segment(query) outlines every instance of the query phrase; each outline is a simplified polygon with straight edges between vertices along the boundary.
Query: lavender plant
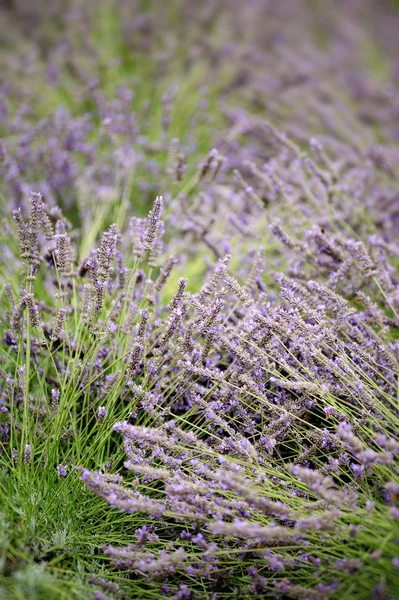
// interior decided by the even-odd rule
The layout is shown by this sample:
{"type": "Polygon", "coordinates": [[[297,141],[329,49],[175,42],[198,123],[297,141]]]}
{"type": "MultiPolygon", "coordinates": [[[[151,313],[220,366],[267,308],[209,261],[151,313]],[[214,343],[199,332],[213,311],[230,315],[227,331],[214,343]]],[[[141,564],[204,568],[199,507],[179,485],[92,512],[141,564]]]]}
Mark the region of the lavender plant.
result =
{"type": "Polygon", "coordinates": [[[145,14],[137,3],[68,3],[52,26],[35,3],[30,13],[14,2],[3,12],[9,26],[4,49],[22,48],[7,64],[7,82],[2,87],[2,248],[0,444],[1,484],[0,590],[8,598],[161,598],[187,599],[270,598],[396,598],[398,592],[399,546],[398,404],[399,322],[397,187],[398,148],[397,41],[392,32],[398,16],[386,6],[345,2],[345,12],[329,3],[321,10],[306,2],[270,4],[253,0],[248,9],[237,2],[173,2],[173,15],[161,3],[145,14]],[[21,31],[34,20],[39,23],[35,37],[23,41],[21,31]],[[37,73],[36,81],[25,87],[15,75],[30,71],[37,73]],[[50,93],[47,106],[35,87],[40,82],[50,93]],[[385,70],[372,68],[376,52],[385,70]]]}

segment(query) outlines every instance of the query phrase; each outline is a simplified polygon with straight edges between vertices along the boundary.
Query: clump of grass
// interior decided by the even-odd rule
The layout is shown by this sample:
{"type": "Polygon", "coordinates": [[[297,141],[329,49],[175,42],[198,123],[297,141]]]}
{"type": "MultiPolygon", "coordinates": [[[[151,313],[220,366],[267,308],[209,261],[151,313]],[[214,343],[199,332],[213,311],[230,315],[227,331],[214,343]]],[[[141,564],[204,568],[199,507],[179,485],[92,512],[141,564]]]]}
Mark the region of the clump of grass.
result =
{"type": "MultiPolygon", "coordinates": [[[[187,594],[202,593],[189,582],[201,575],[201,588],[224,594],[280,593],[328,595],[341,584],[353,586],[354,573],[369,585],[380,585],[379,561],[384,561],[384,585],[392,586],[395,580],[396,460],[399,444],[395,439],[397,424],[397,346],[390,339],[397,322],[392,274],[374,261],[360,241],[310,229],[304,241],[289,239],[277,225],[271,225],[272,232],[302,255],[302,265],[296,260],[296,276],[277,275],[282,303],[262,285],[263,254],[256,255],[247,280],[241,283],[228,272],[229,255],[219,261],[200,290],[192,295],[186,291],[186,279],[181,279],[171,300],[163,305],[161,292],[173,260],[160,271],[151,267],[162,243],[162,198],[157,198],[147,219],[134,222],[133,249],[127,264],[123,259],[132,240],[124,240],[114,224],[102,236],[99,244],[75,270],[66,220],[58,212],[54,237],[49,240],[52,224],[46,204],[34,193],[27,223],[16,213],[22,260],[20,269],[24,282],[18,297],[9,286],[6,291],[14,315],[4,319],[3,341],[8,345],[3,431],[10,479],[26,497],[21,511],[30,540],[42,526],[56,537],[62,534],[67,561],[86,544],[99,551],[92,543],[98,520],[114,523],[115,510],[106,518],[101,507],[80,505],[80,518],[65,508],[66,524],[59,510],[66,492],[73,504],[81,490],[75,470],[78,466],[89,489],[125,514],[121,520],[130,543],[123,549],[120,533],[103,548],[117,566],[143,575],[153,591],[187,586],[187,594]],[[41,272],[50,301],[37,303],[33,291],[45,258],[40,255],[41,243],[50,244],[48,262],[41,272]],[[352,295],[347,279],[353,271],[352,281],[362,288],[361,309],[351,308],[346,297],[332,289],[336,284],[352,295]],[[50,504],[55,516],[42,505],[51,489],[55,495],[50,504]],[[123,465],[134,474],[126,477],[126,487],[118,473],[123,465]],[[381,294],[380,307],[372,303],[366,292],[381,294]],[[319,282],[310,278],[319,264],[319,282]],[[124,447],[119,446],[117,433],[124,435],[124,447]],[[337,273],[345,272],[343,285],[337,273]]],[[[37,558],[55,552],[46,540],[38,549],[37,558]]]]}

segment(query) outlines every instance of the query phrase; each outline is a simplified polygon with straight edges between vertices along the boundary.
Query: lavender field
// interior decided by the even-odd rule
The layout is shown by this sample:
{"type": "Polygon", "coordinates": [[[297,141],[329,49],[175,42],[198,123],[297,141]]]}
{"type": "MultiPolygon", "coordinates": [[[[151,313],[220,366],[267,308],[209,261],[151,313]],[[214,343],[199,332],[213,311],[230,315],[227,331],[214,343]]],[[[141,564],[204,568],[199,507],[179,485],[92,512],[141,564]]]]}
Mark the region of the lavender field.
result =
{"type": "Polygon", "coordinates": [[[253,600],[399,600],[399,4],[390,0],[0,0],[0,600],[253,600]]]}

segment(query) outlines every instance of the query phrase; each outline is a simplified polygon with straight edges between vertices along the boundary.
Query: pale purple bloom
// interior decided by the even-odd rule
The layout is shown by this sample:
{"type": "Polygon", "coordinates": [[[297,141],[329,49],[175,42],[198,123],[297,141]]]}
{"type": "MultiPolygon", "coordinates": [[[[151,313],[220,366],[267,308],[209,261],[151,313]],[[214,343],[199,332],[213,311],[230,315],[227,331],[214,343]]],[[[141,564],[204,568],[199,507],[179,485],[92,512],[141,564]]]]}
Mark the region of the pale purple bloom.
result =
{"type": "Polygon", "coordinates": [[[98,422],[103,422],[107,415],[107,411],[106,407],[102,406],[100,406],[97,411],[96,416],[98,422]]]}
{"type": "Polygon", "coordinates": [[[67,475],[67,469],[65,465],[59,464],[57,467],[57,473],[58,477],[63,478],[65,478],[67,475]]]}

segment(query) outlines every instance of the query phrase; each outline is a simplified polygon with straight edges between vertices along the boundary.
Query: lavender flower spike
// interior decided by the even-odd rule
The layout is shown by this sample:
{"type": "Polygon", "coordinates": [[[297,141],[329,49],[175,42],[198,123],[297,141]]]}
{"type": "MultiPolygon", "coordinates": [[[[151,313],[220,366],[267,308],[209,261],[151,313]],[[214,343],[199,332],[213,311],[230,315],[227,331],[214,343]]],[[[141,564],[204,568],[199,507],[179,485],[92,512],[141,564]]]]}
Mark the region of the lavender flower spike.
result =
{"type": "Polygon", "coordinates": [[[155,199],[153,207],[149,214],[148,219],[148,224],[147,229],[145,233],[143,242],[143,246],[145,250],[152,250],[156,241],[157,237],[158,229],[158,224],[160,220],[163,208],[163,198],[164,197],[160,196],[155,199]]]}

